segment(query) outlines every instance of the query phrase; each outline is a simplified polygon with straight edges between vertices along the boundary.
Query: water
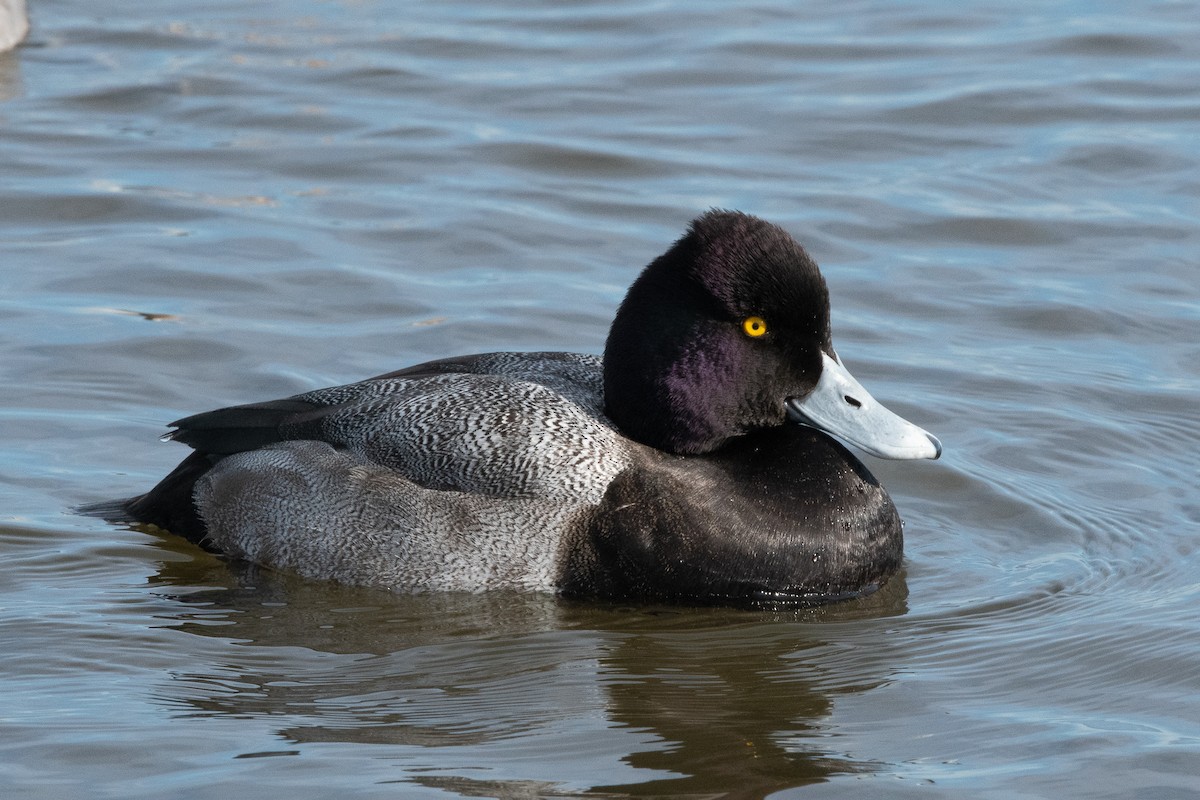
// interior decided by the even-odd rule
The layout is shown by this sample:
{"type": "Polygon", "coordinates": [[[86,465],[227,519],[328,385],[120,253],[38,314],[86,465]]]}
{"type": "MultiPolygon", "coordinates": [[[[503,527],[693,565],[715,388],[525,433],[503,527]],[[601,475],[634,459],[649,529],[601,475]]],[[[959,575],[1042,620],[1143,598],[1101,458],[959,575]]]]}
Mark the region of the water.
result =
{"type": "Polygon", "coordinates": [[[0,58],[0,494],[0,776],[7,798],[222,798],[244,786],[263,797],[820,797],[869,796],[1176,798],[1200,795],[1200,415],[1200,14],[1195,3],[915,4],[886,2],[630,3],[161,2],[149,5],[49,0],[34,4],[28,45],[0,58]],[[793,615],[565,605],[540,596],[402,597],[324,585],[226,564],[171,537],[124,530],[70,514],[71,505],[140,492],[175,464],[184,448],[156,441],[166,422],[192,412],[348,381],[431,358],[497,349],[600,350],[615,307],[634,274],[710,206],[739,208],[787,226],[822,263],[834,298],[834,344],[872,394],[943,439],[940,463],[870,463],[907,520],[906,573],[870,600],[793,615]]]}

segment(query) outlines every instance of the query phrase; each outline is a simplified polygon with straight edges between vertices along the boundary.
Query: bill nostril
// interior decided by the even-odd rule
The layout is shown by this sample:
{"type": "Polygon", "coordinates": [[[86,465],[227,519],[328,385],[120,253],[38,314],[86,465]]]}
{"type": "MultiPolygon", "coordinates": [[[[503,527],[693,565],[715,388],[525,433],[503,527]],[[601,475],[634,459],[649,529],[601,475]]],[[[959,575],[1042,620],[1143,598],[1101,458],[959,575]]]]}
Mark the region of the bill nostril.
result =
{"type": "Polygon", "coordinates": [[[848,395],[844,395],[844,400],[850,405],[856,408],[862,408],[862,403],[854,397],[848,395]]]}

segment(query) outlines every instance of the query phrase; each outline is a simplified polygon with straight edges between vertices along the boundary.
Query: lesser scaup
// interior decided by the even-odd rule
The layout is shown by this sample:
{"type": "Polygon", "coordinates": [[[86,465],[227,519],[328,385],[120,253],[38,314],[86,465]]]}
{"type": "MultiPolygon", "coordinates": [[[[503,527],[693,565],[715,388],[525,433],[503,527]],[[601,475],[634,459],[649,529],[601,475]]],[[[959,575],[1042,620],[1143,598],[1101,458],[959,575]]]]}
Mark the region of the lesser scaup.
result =
{"type": "Polygon", "coordinates": [[[169,437],[195,450],[148,494],[92,511],[165,528],[221,553],[302,575],[400,591],[524,589],[582,598],[743,605],[808,603],[855,596],[879,587],[902,561],[902,524],[891,499],[860,461],[825,431],[879,457],[906,459],[939,457],[938,439],[880,406],[846,370],[831,345],[828,291],[816,264],[785,230],[743,213],[714,211],[695,219],[688,232],[638,276],[617,312],[602,358],[568,353],[492,353],[434,361],[345,386],[199,414],[174,422],[169,437]]]}

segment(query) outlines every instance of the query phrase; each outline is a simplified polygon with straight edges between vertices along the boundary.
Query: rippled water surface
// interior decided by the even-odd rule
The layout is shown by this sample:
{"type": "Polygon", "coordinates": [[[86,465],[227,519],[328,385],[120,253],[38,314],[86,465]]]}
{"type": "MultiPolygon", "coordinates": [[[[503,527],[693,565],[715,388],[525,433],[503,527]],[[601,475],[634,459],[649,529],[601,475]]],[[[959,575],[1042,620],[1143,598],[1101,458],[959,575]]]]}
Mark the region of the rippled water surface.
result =
{"type": "Polygon", "coordinates": [[[249,786],[257,797],[924,797],[1183,798],[1200,794],[1200,15],[1195,2],[1114,3],[692,2],[478,3],[33,1],[31,39],[0,59],[0,773],[5,797],[226,798],[249,786]],[[702,209],[739,208],[785,225],[822,263],[834,298],[834,343],[874,395],[944,440],[940,463],[869,462],[906,518],[906,572],[869,600],[792,615],[566,605],[542,596],[402,597],[313,583],[224,563],[170,536],[120,529],[70,513],[72,505],[140,492],[173,466],[184,448],[156,441],[166,422],[196,411],[348,381],[436,357],[498,349],[599,350],[625,286],[702,209]]]}

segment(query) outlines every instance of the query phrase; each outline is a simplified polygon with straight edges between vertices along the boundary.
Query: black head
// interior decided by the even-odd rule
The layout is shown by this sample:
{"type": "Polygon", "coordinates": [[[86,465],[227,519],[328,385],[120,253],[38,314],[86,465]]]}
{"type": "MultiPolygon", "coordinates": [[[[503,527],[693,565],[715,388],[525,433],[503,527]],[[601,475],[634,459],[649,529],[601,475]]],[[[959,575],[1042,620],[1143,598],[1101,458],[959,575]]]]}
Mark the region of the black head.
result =
{"type": "Polygon", "coordinates": [[[788,415],[786,399],[810,393],[821,375],[823,353],[832,356],[828,289],[813,259],[780,227],[738,212],[712,211],[694,220],[688,233],[648,266],[632,285],[614,320],[605,348],[604,373],[606,412],[627,435],[650,446],[681,454],[712,452],[730,439],[755,430],[783,424],[788,415]]]}

